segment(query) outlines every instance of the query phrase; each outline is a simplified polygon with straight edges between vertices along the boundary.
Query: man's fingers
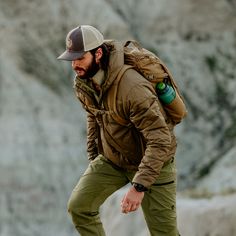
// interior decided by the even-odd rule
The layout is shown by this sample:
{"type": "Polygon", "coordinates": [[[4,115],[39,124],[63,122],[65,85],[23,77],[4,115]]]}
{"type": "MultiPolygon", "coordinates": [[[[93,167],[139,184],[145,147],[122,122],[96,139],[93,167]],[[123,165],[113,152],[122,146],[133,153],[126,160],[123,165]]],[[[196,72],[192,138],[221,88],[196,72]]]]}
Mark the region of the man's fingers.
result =
{"type": "Polygon", "coordinates": [[[126,202],[122,202],[121,207],[122,207],[122,211],[123,213],[127,213],[129,206],[130,205],[126,202]]]}
{"type": "Polygon", "coordinates": [[[138,208],[140,204],[133,204],[129,203],[125,203],[123,204],[122,205],[122,212],[124,213],[128,213],[134,211],[136,211],[138,208]]]}
{"type": "Polygon", "coordinates": [[[140,204],[135,204],[131,206],[130,211],[136,211],[139,207],[140,204]]]}

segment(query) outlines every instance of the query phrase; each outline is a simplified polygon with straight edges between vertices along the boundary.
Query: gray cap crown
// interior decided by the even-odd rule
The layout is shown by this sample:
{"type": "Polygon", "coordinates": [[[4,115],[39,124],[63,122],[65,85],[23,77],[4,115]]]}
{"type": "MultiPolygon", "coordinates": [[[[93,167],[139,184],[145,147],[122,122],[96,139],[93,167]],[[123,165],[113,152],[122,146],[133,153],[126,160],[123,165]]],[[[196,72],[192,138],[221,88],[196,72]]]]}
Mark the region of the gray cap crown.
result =
{"type": "Polygon", "coordinates": [[[92,26],[88,25],[82,25],[73,29],[67,34],[66,39],[66,51],[60,55],[57,59],[61,60],[65,60],[72,61],[80,58],[87,52],[98,47],[103,44],[104,40],[103,36],[97,29],[92,26]]]}

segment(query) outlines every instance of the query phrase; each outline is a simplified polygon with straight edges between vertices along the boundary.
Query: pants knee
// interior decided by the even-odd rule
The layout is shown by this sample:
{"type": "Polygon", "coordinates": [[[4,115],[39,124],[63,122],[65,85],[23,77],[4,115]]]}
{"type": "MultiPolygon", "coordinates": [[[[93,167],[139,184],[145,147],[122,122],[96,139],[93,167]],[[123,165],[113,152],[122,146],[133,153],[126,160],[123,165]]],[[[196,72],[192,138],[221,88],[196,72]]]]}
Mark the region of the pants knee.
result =
{"type": "Polygon", "coordinates": [[[77,215],[82,214],[85,212],[90,212],[91,209],[90,202],[89,202],[87,197],[82,194],[78,194],[80,193],[76,191],[73,191],[68,201],[67,205],[67,209],[70,214],[73,213],[77,215]]]}
{"type": "Polygon", "coordinates": [[[73,211],[74,205],[74,204],[71,198],[69,198],[67,205],[67,209],[69,213],[73,211]]]}
{"type": "Polygon", "coordinates": [[[78,196],[77,198],[72,194],[74,193],[72,193],[68,201],[67,205],[67,209],[69,213],[75,212],[76,210],[76,212],[79,211],[80,207],[80,202],[78,196]]]}

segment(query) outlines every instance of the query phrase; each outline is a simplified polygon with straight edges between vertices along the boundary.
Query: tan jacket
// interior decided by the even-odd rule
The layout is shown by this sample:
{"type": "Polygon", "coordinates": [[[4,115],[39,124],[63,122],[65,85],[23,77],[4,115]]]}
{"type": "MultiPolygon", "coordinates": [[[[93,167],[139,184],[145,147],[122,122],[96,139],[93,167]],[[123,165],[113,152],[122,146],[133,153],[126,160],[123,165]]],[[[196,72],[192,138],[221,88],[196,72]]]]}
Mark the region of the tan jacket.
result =
{"type": "Polygon", "coordinates": [[[164,164],[168,161],[175,155],[176,145],[176,141],[173,132],[173,125],[167,122],[160,111],[155,91],[150,83],[133,69],[126,70],[119,84],[117,95],[117,110],[120,116],[130,121],[130,126],[123,126],[117,123],[112,117],[108,105],[109,93],[120,70],[124,64],[124,54],[122,44],[114,41],[106,43],[113,45],[110,55],[109,67],[106,73],[106,80],[102,87],[102,97],[98,98],[95,91],[86,83],[77,77],[75,80],[75,91],[77,96],[88,113],[87,122],[87,133],[88,151],[89,159],[94,159],[100,152],[116,165],[124,169],[137,171],[133,181],[145,185],[143,186],[149,187],[156,181],[164,164]]]}

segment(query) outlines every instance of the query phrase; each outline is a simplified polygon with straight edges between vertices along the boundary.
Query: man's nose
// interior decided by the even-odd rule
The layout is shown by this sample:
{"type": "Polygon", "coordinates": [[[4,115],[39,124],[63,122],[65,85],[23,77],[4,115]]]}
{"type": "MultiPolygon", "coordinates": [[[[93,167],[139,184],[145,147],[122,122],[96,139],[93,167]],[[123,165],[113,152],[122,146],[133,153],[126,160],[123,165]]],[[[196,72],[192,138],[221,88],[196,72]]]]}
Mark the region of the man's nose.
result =
{"type": "Polygon", "coordinates": [[[74,68],[80,65],[79,60],[74,60],[76,61],[72,61],[72,67],[74,68]]]}

